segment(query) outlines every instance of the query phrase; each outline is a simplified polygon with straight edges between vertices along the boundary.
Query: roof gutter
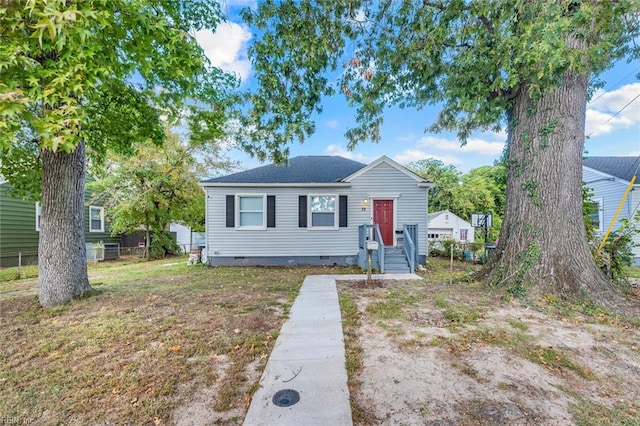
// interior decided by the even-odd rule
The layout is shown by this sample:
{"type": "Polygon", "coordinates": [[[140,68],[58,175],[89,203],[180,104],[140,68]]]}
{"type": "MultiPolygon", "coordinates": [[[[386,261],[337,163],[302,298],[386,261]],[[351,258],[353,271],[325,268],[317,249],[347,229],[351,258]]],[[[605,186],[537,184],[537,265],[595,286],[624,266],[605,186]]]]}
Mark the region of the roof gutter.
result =
{"type": "Polygon", "coordinates": [[[335,188],[350,187],[351,183],[338,182],[322,183],[242,183],[220,182],[199,182],[200,186],[205,187],[217,187],[256,188],[276,187],[279,188],[290,188],[309,187],[313,188],[318,187],[318,188],[335,187],[335,188]]]}

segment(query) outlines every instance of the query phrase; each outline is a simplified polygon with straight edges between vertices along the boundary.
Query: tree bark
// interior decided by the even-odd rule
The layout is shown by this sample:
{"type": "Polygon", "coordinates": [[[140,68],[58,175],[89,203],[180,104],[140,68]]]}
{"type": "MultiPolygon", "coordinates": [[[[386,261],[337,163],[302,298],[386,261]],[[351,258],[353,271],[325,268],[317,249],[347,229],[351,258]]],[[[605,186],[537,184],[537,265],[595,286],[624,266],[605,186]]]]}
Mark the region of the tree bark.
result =
{"type": "Polygon", "coordinates": [[[587,240],[582,211],[582,156],[584,141],[588,76],[583,74],[566,73],[559,87],[535,100],[530,97],[526,86],[519,92],[509,116],[507,198],[497,257],[491,263],[489,277],[493,283],[507,286],[515,293],[525,292],[536,294],[552,293],[563,297],[589,299],[611,308],[617,308],[622,301],[621,295],[595,264],[587,240]]]}
{"type": "Polygon", "coordinates": [[[85,145],[82,141],[72,153],[66,153],[62,151],[54,152],[48,149],[41,150],[40,154],[42,161],[42,184],[40,234],[38,254],[39,278],[39,299],[42,306],[51,307],[63,304],[91,290],[88,279],[84,230],[85,151],[85,145]]]}

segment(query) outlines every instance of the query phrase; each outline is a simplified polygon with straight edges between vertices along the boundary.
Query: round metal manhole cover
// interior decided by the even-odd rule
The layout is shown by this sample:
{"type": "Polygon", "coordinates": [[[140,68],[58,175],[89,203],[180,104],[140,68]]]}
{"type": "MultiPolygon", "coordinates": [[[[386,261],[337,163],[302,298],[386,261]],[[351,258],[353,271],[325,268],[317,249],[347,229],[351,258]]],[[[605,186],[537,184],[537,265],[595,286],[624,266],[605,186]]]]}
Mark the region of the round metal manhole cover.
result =
{"type": "Polygon", "coordinates": [[[290,389],[285,389],[279,391],[275,393],[272,399],[273,403],[277,406],[282,407],[288,407],[293,405],[297,403],[300,399],[300,395],[297,391],[290,389]]]}

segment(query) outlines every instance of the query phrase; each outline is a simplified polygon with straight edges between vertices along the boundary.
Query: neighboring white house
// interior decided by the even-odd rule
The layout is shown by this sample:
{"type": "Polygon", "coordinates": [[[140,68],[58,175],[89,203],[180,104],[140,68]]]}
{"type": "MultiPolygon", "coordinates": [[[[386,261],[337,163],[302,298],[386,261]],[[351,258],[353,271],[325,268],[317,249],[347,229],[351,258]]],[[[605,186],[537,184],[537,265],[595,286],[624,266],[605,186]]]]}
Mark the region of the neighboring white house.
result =
{"type": "MultiPolygon", "coordinates": [[[[620,213],[612,229],[615,232],[622,224],[621,219],[632,219],[639,209],[640,205],[640,177],[638,173],[640,166],[640,157],[585,157],[583,161],[583,181],[585,185],[593,190],[592,201],[596,204],[598,213],[593,216],[592,222],[598,233],[604,234],[613,220],[616,211],[620,208],[620,213]],[[624,195],[634,175],[636,180],[626,200],[621,204],[624,195]]],[[[634,264],[640,264],[640,247],[634,247],[634,264]]],[[[633,240],[640,245],[640,234],[636,234],[633,240]]]]}
{"type": "Polygon", "coordinates": [[[206,192],[206,250],[209,265],[236,265],[351,264],[360,263],[368,239],[382,240],[387,251],[403,242],[407,247],[407,232],[415,232],[416,260],[425,262],[427,250],[427,222],[428,190],[431,184],[387,157],[382,157],[368,165],[337,156],[301,156],[290,159],[288,164],[283,166],[269,165],[201,182],[206,192]],[[377,239],[371,228],[366,225],[379,224],[380,234],[377,239]],[[417,231],[407,231],[406,225],[417,225],[417,231]]]}
{"type": "Polygon", "coordinates": [[[429,219],[428,238],[431,240],[441,240],[452,239],[459,242],[466,243],[474,243],[474,229],[471,223],[454,214],[448,210],[443,210],[429,214],[429,219]]]}
{"type": "Polygon", "coordinates": [[[177,223],[170,223],[170,232],[175,234],[176,238],[176,242],[184,254],[185,253],[189,253],[192,248],[191,228],[185,225],[177,223]]]}

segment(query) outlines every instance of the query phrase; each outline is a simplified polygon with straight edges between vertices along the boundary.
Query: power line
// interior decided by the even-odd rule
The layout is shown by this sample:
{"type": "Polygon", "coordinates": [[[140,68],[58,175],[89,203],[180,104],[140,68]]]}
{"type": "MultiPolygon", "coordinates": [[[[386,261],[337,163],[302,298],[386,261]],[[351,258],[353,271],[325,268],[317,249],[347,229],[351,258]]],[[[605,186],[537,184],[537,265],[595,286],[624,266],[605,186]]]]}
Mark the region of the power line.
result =
{"type": "MultiPolygon", "coordinates": [[[[609,87],[613,86],[617,86],[620,83],[625,80],[631,75],[635,73],[636,71],[640,70],[640,65],[633,70],[624,76],[614,83],[610,85],[609,86],[609,87]]],[[[609,92],[603,90],[603,92],[597,97],[589,102],[589,103],[593,103],[609,92]]]]}
{"type": "MultiPolygon", "coordinates": [[[[624,106],[614,114],[605,121],[602,125],[606,124],[621,113],[623,111],[631,104],[639,98],[640,98],[640,93],[637,94],[637,95],[624,106]]],[[[589,138],[595,131],[595,130],[590,133],[590,134],[585,137],[589,138]]]]}

